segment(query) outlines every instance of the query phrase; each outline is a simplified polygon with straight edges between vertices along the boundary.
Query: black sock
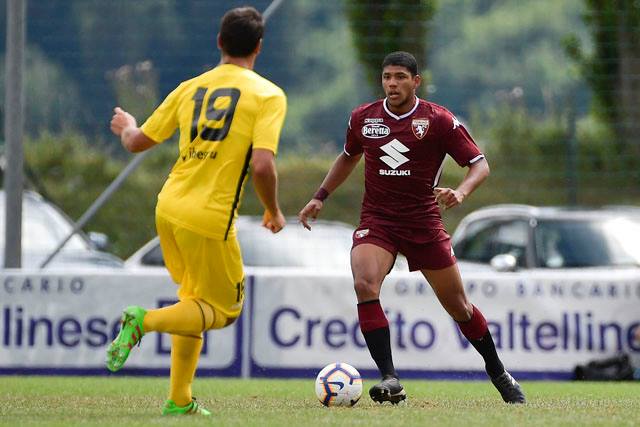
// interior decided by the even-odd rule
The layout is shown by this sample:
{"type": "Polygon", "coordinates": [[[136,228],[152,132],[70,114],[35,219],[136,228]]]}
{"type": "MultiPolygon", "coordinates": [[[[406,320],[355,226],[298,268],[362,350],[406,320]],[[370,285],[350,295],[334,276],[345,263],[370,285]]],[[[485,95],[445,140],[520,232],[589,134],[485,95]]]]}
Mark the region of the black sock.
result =
{"type": "Polygon", "coordinates": [[[368,349],[380,372],[383,377],[389,375],[396,377],[398,377],[393,365],[390,341],[390,333],[389,326],[368,331],[363,333],[368,349]]]}
{"type": "Polygon", "coordinates": [[[494,378],[502,374],[505,370],[497,354],[494,342],[489,330],[486,333],[481,339],[469,339],[470,342],[483,358],[485,362],[486,373],[492,378],[494,378]]]}

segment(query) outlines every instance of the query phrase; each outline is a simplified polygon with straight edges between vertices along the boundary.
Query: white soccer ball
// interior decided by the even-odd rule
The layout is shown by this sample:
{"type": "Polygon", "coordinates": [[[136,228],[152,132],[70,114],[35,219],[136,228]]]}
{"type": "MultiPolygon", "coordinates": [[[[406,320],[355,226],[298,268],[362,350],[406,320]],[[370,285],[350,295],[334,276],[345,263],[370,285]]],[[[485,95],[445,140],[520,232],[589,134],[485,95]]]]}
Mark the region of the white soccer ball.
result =
{"type": "Polygon", "coordinates": [[[319,373],[316,378],[315,387],[316,395],[321,403],[326,406],[352,406],[356,404],[361,397],[363,388],[362,379],[359,372],[352,366],[346,363],[336,362],[325,366],[319,373]]]}

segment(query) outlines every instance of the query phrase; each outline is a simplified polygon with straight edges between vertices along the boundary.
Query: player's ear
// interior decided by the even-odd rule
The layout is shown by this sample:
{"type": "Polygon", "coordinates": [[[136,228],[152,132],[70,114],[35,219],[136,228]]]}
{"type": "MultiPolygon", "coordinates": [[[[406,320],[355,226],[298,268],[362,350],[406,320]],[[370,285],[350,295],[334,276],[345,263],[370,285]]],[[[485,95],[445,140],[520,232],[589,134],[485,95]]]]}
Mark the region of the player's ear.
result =
{"type": "Polygon", "coordinates": [[[222,47],[221,37],[219,33],[217,35],[217,45],[218,49],[223,50],[222,47]]]}
{"type": "Polygon", "coordinates": [[[263,39],[261,38],[258,42],[255,49],[253,53],[256,55],[258,55],[261,51],[263,43],[263,39]]]}
{"type": "Polygon", "coordinates": [[[418,73],[415,77],[414,75],[414,83],[416,88],[420,86],[422,79],[420,75],[418,73]]]}

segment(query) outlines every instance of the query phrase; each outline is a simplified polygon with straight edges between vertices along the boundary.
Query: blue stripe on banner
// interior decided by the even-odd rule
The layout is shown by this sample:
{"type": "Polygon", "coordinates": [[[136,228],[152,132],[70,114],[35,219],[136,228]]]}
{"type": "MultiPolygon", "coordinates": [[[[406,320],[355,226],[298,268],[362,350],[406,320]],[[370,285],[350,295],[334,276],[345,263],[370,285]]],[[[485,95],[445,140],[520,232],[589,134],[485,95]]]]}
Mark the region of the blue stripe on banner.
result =
{"type": "MultiPolygon", "coordinates": [[[[464,371],[444,370],[440,371],[420,370],[400,370],[397,371],[402,379],[449,380],[488,380],[487,374],[483,371],[464,371]]],[[[288,368],[260,367],[252,362],[251,371],[251,377],[264,378],[315,378],[322,368],[288,368]]],[[[564,371],[508,371],[518,380],[569,380],[573,378],[573,373],[564,371]]],[[[379,371],[371,369],[359,370],[362,377],[370,379],[375,378],[379,378],[379,371]]]]}
{"type": "MultiPolygon", "coordinates": [[[[105,367],[83,368],[75,368],[71,367],[67,368],[47,367],[14,367],[10,368],[0,368],[0,375],[44,375],[51,376],[55,375],[60,376],[154,376],[169,376],[169,368],[124,368],[116,373],[110,372],[105,367]]],[[[221,369],[204,368],[197,371],[197,376],[214,377],[236,377],[240,374],[229,368],[221,369]]]]}
{"type": "MultiPolygon", "coordinates": [[[[239,376],[241,375],[243,355],[242,343],[243,341],[243,326],[244,322],[249,321],[245,318],[247,317],[243,310],[237,320],[235,340],[235,354],[233,363],[228,367],[223,370],[234,373],[229,376],[239,376]]],[[[207,370],[202,370],[198,369],[198,375],[201,372],[207,370]]]]}
{"type": "MultiPolygon", "coordinates": [[[[0,368],[0,375],[35,375],[96,376],[168,376],[170,370],[166,368],[124,368],[116,373],[112,373],[103,367],[89,368],[70,368],[34,367],[18,368],[0,368]]],[[[399,374],[402,379],[445,380],[487,380],[487,374],[482,371],[424,371],[412,370],[404,371],[400,370],[399,374]]],[[[260,368],[254,366],[251,373],[254,378],[315,378],[319,372],[321,368],[260,368]]],[[[532,371],[510,371],[517,380],[570,380],[573,376],[571,372],[549,371],[542,372],[532,371]]],[[[240,374],[229,369],[198,369],[197,373],[198,377],[236,377],[240,374]]],[[[371,379],[380,377],[377,370],[360,370],[363,378],[371,379]]]]}
{"type": "Polygon", "coordinates": [[[249,300],[249,308],[250,309],[246,310],[247,314],[247,318],[249,323],[248,330],[248,337],[245,338],[248,340],[248,351],[247,355],[248,359],[249,371],[248,375],[251,377],[252,376],[253,366],[254,364],[252,355],[254,354],[254,341],[252,338],[254,335],[254,324],[253,317],[254,319],[255,297],[255,278],[252,274],[251,278],[249,292],[250,297],[249,300]]]}

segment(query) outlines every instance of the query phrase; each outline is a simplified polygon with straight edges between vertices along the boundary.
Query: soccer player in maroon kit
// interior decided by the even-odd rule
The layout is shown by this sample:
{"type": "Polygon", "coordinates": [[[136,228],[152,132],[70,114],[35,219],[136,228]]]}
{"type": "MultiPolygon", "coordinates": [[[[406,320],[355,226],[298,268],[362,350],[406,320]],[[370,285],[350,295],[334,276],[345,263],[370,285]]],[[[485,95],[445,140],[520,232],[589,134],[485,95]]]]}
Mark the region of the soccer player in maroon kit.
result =
{"type": "Polygon", "coordinates": [[[338,156],[312,200],[299,212],[299,220],[310,230],[309,219],[317,218],[325,200],[350,174],[364,153],[365,161],[365,193],[362,205],[360,224],[354,233],[351,261],[360,327],[371,355],[382,376],[382,381],[371,388],[368,392],[374,401],[398,403],[407,397],[393,365],[388,321],[380,304],[379,295],[383,280],[392,267],[398,251],[406,256],[411,271],[420,270],[430,284],[443,307],[458,324],[461,331],[484,359],[486,372],[506,403],[525,403],[525,397],[519,385],[504,368],[499,358],[484,316],[467,298],[448,235],[441,220],[440,209],[452,208],[462,203],[489,175],[488,163],[462,124],[445,108],[418,98],[415,92],[421,81],[414,56],[405,52],[393,52],[384,59],[382,66],[382,85],[387,98],[359,106],[351,114],[343,153],[338,156]],[[461,166],[468,166],[468,172],[456,189],[436,187],[447,153],[461,166]]]}

